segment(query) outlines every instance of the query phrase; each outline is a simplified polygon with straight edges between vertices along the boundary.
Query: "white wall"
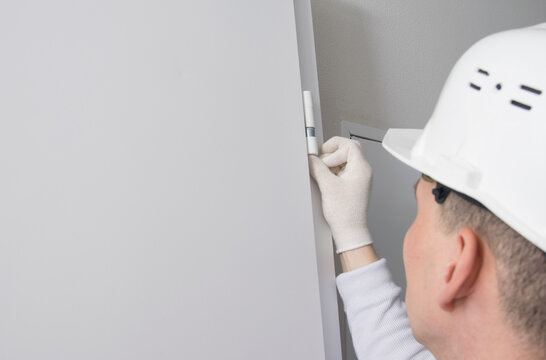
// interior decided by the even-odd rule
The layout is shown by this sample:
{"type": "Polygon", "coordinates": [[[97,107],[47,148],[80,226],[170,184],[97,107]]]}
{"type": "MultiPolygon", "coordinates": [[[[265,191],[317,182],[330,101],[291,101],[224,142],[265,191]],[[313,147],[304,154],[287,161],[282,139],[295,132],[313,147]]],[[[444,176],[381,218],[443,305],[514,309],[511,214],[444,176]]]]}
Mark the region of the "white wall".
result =
{"type": "Polygon", "coordinates": [[[488,34],[502,30],[546,21],[546,0],[461,0],[457,1],[403,0],[386,1],[366,0],[312,0],[320,90],[322,104],[324,135],[328,138],[341,133],[340,122],[344,120],[384,129],[391,127],[422,127],[430,115],[444,81],[454,63],[471,44],[488,34]]]}

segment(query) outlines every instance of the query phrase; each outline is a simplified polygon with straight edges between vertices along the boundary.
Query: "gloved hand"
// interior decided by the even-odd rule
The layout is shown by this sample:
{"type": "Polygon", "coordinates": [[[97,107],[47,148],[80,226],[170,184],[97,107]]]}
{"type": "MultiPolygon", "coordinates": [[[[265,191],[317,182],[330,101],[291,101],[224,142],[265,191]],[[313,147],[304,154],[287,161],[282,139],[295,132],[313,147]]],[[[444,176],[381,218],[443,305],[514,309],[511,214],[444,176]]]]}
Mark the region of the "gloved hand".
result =
{"type": "Polygon", "coordinates": [[[338,254],[350,250],[371,244],[372,240],[367,225],[367,211],[369,198],[372,170],[362,154],[360,144],[356,141],[340,137],[333,137],[322,145],[320,158],[313,155],[309,156],[310,171],[312,176],[318,184],[322,197],[322,205],[325,218],[330,227],[338,254]]]}

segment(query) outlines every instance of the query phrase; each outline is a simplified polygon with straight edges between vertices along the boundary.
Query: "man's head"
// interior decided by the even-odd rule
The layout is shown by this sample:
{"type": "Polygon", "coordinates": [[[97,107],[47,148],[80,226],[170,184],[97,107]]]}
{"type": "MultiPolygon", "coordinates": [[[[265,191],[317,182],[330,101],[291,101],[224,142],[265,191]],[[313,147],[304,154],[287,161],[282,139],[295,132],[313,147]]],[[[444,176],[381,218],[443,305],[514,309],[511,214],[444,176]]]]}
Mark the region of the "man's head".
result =
{"type": "Polygon", "coordinates": [[[418,204],[418,213],[415,221],[408,231],[404,244],[404,258],[408,283],[407,300],[408,313],[415,337],[430,348],[448,347],[452,336],[460,336],[457,330],[464,330],[473,339],[475,331],[497,331],[502,325],[506,327],[505,333],[528,349],[533,349],[539,358],[546,355],[546,255],[489,211],[452,192],[439,202],[434,193],[439,184],[425,175],[416,185],[416,196],[418,204]],[[496,330],[487,328],[496,325],[496,330]]]}
{"type": "Polygon", "coordinates": [[[442,343],[451,332],[467,339],[465,346],[472,346],[474,339],[490,336],[490,340],[500,348],[510,342],[538,345],[537,349],[545,352],[546,316],[546,259],[542,252],[546,250],[546,192],[542,190],[546,181],[546,69],[546,23],[532,27],[513,30],[491,35],[472,46],[455,65],[443,89],[432,116],[424,129],[390,129],[382,141],[385,149],[411,167],[436,179],[420,180],[416,189],[418,215],[405,238],[404,255],[408,284],[407,297],[408,315],[417,339],[434,346],[448,346],[442,343]]]}
{"type": "Polygon", "coordinates": [[[449,234],[455,233],[465,226],[470,228],[494,256],[497,281],[497,288],[506,320],[516,331],[532,344],[538,345],[540,349],[546,349],[546,253],[531,243],[488,210],[479,207],[454,194],[448,196],[444,204],[440,205],[440,218],[443,229],[449,234]]]}

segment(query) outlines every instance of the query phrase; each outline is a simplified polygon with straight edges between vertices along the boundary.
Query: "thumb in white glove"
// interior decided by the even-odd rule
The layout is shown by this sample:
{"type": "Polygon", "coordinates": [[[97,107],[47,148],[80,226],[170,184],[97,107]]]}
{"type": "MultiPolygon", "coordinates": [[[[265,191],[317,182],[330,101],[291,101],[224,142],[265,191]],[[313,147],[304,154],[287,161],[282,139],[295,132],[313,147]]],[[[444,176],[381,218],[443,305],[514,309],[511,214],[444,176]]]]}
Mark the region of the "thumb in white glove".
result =
{"type": "Polygon", "coordinates": [[[332,233],[338,254],[350,250],[371,244],[372,240],[367,225],[367,214],[372,170],[362,154],[360,144],[356,141],[340,137],[333,137],[322,145],[320,158],[314,155],[309,156],[310,171],[312,176],[318,184],[322,198],[322,205],[325,218],[329,225],[332,233]]]}

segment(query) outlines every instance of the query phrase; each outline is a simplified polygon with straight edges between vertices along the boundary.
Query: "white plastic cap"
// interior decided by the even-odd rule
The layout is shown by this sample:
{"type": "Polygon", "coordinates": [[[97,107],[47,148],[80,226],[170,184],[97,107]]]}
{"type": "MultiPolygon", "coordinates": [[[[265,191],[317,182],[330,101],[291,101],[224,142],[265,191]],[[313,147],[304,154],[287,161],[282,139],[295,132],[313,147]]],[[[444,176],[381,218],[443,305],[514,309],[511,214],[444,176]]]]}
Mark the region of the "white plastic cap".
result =
{"type": "Polygon", "coordinates": [[[307,137],[307,146],[308,154],[313,155],[319,155],[319,148],[318,143],[316,137],[307,137]]]}
{"type": "Polygon", "coordinates": [[[305,121],[306,127],[315,127],[314,115],[313,110],[313,106],[312,95],[311,91],[303,91],[304,103],[304,109],[305,121]]]}

